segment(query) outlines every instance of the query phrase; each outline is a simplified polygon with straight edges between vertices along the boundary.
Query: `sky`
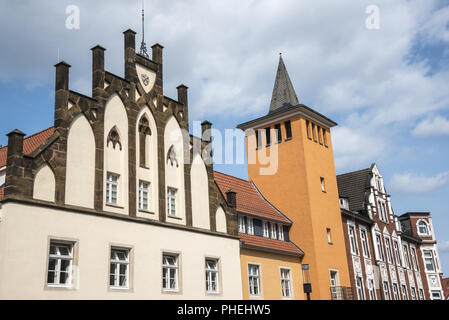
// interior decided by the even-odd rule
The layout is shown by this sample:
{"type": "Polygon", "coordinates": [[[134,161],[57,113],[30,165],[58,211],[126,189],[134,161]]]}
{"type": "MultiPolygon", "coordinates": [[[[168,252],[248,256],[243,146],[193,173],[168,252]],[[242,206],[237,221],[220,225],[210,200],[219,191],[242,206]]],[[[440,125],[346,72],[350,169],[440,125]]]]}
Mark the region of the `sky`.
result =
{"type": "MultiPolygon", "coordinates": [[[[425,0],[326,0],[185,0],[181,1],[145,0],[146,14],[145,39],[149,48],[155,43],[164,45],[164,95],[176,98],[176,87],[183,82],[189,87],[189,116],[191,120],[209,120],[218,129],[235,128],[237,124],[265,115],[268,111],[279,57],[281,52],[300,102],[331,118],[339,124],[332,132],[335,162],[337,174],[365,168],[376,162],[385,180],[395,214],[399,215],[408,211],[431,211],[444,273],[449,274],[449,1],[425,0]],[[374,5],[378,16],[366,8],[374,5]]],[[[54,65],[61,59],[72,65],[70,72],[70,89],[89,95],[91,91],[91,48],[98,44],[106,48],[105,67],[109,71],[123,77],[123,32],[129,28],[138,32],[136,40],[138,47],[141,40],[141,0],[96,0],[39,0],[0,0],[0,130],[0,144],[7,144],[6,133],[16,128],[31,134],[53,125],[54,87],[54,65]],[[65,12],[70,5],[79,8],[79,28],[67,28],[67,20],[74,11],[65,12]]],[[[246,178],[246,165],[215,165],[219,171],[246,178]]]]}

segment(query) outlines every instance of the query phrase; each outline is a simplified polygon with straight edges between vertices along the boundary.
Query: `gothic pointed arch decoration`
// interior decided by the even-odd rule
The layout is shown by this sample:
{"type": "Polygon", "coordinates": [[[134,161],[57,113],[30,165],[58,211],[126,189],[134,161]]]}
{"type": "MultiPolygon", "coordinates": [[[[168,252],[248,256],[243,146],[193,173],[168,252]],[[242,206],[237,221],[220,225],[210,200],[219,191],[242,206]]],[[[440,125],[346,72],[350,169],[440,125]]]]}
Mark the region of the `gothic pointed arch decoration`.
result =
{"type": "Polygon", "coordinates": [[[116,127],[114,126],[110,131],[108,135],[107,142],[107,147],[108,147],[110,142],[112,143],[113,147],[113,149],[115,149],[117,144],[118,144],[120,148],[120,152],[122,149],[122,145],[120,140],[120,136],[116,127]]]}
{"type": "Polygon", "coordinates": [[[178,166],[179,168],[179,164],[177,158],[176,152],[173,144],[169,149],[167,155],[167,162],[170,161],[171,166],[174,166],[175,163],[177,168],[178,166]]]}
{"type": "Polygon", "coordinates": [[[147,136],[151,136],[152,134],[150,127],[149,121],[145,114],[140,118],[138,129],[139,133],[140,163],[140,167],[148,167],[147,162],[147,150],[148,152],[147,143],[147,136]]]}

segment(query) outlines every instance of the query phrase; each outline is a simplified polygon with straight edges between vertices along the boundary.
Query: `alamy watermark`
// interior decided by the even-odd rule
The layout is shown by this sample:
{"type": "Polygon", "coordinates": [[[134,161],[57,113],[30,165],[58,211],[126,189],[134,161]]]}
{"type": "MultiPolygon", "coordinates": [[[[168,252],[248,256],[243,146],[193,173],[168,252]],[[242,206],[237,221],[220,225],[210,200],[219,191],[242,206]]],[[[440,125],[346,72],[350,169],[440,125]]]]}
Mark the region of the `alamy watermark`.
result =
{"type": "Polygon", "coordinates": [[[67,5],[65,12],[67,16],[66,18],[65,25],[68,30],[79,30],[80,28],[80,10],[79,6],[75,5],[69,5],[68,7],[67,5]]]}
{"type": "Polygon", "coordinates": [[[380,8],[376,5],[370,5],[366,8],[365,12],[368,16],[366,19],[365,24],[366,28],[370,30],[376,30],[380,29],[380,8]]]}

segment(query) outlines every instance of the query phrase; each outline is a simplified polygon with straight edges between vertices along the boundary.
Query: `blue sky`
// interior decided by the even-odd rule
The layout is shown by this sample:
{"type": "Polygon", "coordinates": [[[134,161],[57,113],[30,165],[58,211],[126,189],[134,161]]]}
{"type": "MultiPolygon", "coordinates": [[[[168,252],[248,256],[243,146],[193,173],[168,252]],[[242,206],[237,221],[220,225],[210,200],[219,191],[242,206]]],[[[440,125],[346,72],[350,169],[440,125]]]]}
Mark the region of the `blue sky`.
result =
{"type": "MultiPolygon", "coordinates": [[[[332,131],[337,174],[367,167],[373,162],[377,163],[384,177],[396,215],[411,211],[431,211],[445,275],[449,275],[449,69],[449,1],[386,1],[342,0],[338,1],[258,0],[209,1],[205,0],[178,1],[146,0],[147,17],[146,34],[148,47],[157,42],[164,45],[164,77],[165,95],[176,98],[176,85],[183,83],[189,86],[190,120],[211,120],[216,128],[223,130],[267,113],[280,51],[285,62],[300,101],[333,119],[340,125],[332,131]],[[375,4],[380,8],[380,29],[366,29],[366,6],[375,4]]],[[[123,31],[129,28],[139,32],[136,42],[140,42],[140,1],[81,1],[21,0],[0,2],[0,22],[2,46],[0,53],[0,129],[0,144],[8,143],[4,134],[17,127],[28,135],[51,126],[53,121],[54,85],[54,64],[58,62],[58,56],[71,64],[70,88],[89,95],[91,79],[91,47],[100,44],[106,48],[106,70],[123,76],[123,31]],[[80,30],[68,30],[65,25],[67,5],[77,5],[80,9],[80,30]]],[[[242,165],[216,165],[218,170],[246,178],[246,167],[242,165]]]]}

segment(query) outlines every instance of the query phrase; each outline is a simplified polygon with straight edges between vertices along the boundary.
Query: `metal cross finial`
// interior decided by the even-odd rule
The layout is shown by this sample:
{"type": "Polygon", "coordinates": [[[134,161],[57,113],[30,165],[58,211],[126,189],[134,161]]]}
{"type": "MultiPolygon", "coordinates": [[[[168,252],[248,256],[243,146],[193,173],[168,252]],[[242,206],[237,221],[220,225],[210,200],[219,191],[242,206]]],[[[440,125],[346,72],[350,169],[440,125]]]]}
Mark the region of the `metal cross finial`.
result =
{"type": "Polygon", "coordinates": [[[145,19],[144,4],[144,0],[142,0],[142,40],[139,54],[143,56],[148,59],[149,59],[149,57],[146,45],[144,36],[145,36],[144,30],[145,28],[145,19]]]}

